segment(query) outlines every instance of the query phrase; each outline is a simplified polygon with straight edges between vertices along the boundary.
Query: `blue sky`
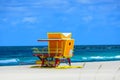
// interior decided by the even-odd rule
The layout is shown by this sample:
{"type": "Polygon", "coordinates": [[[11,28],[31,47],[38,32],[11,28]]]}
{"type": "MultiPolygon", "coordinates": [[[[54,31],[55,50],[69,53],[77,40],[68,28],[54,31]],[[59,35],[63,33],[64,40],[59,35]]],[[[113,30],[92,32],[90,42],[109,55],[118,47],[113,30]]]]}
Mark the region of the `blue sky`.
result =
{"type": "Polygon", "coordinates": [[[0,0],[0,46],[13,46],[32,45],[37,45],[41,44],[36,41],[36,40],[40,38],[47,38],[47,32],[72,32],[72,35],[75,40],[75,44],[78,45],[103,45],[116,44],[120,44],[120,0],[0,0]]]}

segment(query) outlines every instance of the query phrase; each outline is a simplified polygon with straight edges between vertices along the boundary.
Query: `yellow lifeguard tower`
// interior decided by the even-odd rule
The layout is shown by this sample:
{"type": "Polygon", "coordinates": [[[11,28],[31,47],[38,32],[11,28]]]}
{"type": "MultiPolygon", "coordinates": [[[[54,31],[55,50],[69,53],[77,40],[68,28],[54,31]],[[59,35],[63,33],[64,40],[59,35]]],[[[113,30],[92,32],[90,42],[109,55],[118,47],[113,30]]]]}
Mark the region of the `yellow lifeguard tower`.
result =
{"type": "Polygon", "coordinates": [[[74,41],[75,40],[71,38],[71,35],[73,34],[69,33],[48,33],[47,36],[48,34],[48,39],[40,39],[37,41],[42,42],[47,41],[48,43],[48,47],[47,49],[43,49],[43,51],[38,51],[40,50],[36,48],[34,49],[34,53],[33,55],[38,57],[40,60],[35,62],[38,64],[41,64],[41,66],[55,67],[57,66],[62,62],[68,62],[69,64],[70,65],[71,65],[71,61],[70,59],[73,55],[74,41]]]}

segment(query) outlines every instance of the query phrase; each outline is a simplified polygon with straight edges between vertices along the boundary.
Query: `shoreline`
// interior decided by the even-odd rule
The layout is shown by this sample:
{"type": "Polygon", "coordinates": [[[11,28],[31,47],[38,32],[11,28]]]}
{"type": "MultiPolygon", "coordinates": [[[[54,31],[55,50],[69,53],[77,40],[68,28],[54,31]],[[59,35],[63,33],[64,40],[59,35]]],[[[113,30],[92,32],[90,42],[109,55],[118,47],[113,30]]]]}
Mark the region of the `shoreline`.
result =
{"type": "MultiPolygon", "coordinates": [[[[120,61],[119,59],[117,60],[104,60],[96,61],[98,60],[94,61],[95,60],[91,61],[73,61],[70,63],[88,63],[101,62],[113,62],[120,61]]],[[[15,66],[25,66],[29,65],[27,66],[32,65],[36,65],[35,62],[34,63],[30,63],[26,64],[28,63],[24,64],[12,64],[0,65],[0,67],[4,67],[15,66]]],[[[60,64],[64,64],[66,63],[62,63],[60,64]]]]}
{"type": "MultiPolygon", "coordinates": [[[[44,68],[30,68],[31,66],[35,66],[33,65],[27,65],[11,66],[1,66],[0,69],[0,79],[5,80],[29,80],[27,79],[32,80],[41,80],[39,79],[46,80],[60,80],[58,79],[65,80],[120,80],[120,61],[106,61],[102,62],[82,62],[72,63],[73,67],[75,65],[83,66],[83,68],[79,68],[63,69],[55,69],[51,68],[53,69],[47,68],[48,69],[44,68]]],[[[63,65],[67,65],[65,64],[60,64],[63,65]]]]}

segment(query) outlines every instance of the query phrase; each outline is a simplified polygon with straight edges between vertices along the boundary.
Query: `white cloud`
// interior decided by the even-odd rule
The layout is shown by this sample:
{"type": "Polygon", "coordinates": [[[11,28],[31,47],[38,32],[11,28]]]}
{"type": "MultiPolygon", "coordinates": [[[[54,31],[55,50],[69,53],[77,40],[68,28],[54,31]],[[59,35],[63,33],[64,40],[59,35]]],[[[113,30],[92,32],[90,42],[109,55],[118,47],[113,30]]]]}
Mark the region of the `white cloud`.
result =
{"type": "Polygon", "coordinates": [[[38,20],[37,19],[36,17],[24,17],[22,21],[22,22],[29,23],[34,23],[38,20]]]}
{"type": "Polygon", "coordinates": [[[2,21],[7,22],[9,20],[7,18],[3,18],[2,21]]]}
{"type": "MultiPolygon", "coordinates": [[[[26,23],[31,24],[32,24],[37,22],[37,18],[35,17],[24,17],[23,19],[19,19],[21,18],[14,20],[16,19],[12,20],[14,19],[10,20],[10,18],[8,19],[9,18],[4,18],[3,21],[9,23],[7,24],[11,24],[13,26],[18,26],[18,25],[23,23],[28,24],[26,23]]],[[[30,29],[30,26],[29,27],[30,29]]]]}
{"type": "Polygon", "coordinates": [[[77,0],[77,2],[85,4],[90,4],[103,3],[112,3],[117,1],[111,0],[77,0]]]}
{"type": "Polygon", "coordinates": [[[82,17],[84,18],[82,19],[86,22],[89,22],[93,20],[93,17],[89,15],[89,16],[82,17]]]}
{"type": "Polygon", "coordinates": [[[37,6],[38,7],[43,7],[46,8],[44,7],[48,8],[59,9],[67,9],[65,8],[69,7],[70,2],[68,1],[70,0],[43,0],[43,1],[32,3],[36,6],[33,7],[37,6]]]}
{"type": "Polygon", "coordinates": [[[77,2],[82,3],[91,3],[91,1],[89,0],[77,0],[77,2]]]}
{"type": "Polygon", "coordinates": [[[42,4],[47,5],[52,5],[50,6],[59,5],[63,5],[68,4],[68,1],[66,0],[44,0],[42,3],[42,4]]]}
{"type": "Polygon", "coordinates": [[[20,22],[16,21],[12,21],[11,24],[13,26],[15,26],[20,22]]]}
{"type": "Polygon", "coordinates": [[[14,12],[19,11],[26,11],[28,9],[25,7],[20,6],[18,7],[14,7],[10,6],[5,8],[10,11],[16,11],[14,12]]]}
{"type": "Polygon", "coordinates": [[[63,6],[67,5],[69,1],[67,0],[36,0],[28,1],[30,0],[24,1],[17,0],[19,1],[14,0],[13,1],[9,1],[9,3],[5,3],[7,2],[2,3],[2,6],[7,6],[8,7],[13,6],[17,6],[21,7],[19,6],[29,7],[27,6],[32,7],[30,6],[35,7],[33,6],[37,7],[35,6],[40,7],[48,7],[59,6],[63,6]]]}
{"type": "Polygon", "coordinates": [[[46,9],[46,8],[58,10],[56,11],[64,11],[70,8],[71,6],[72,8],[71,4],[73,4],[68,0],[29,0],[31,1],[27,0],[25,1],[21,0],[23,1],[17,0],[18,1],[14,0],[13,0],[11,1],[8,2],[10,3],[6,2],[2,3],[0,6],[0,10],[6,10],[12,12],[10,13],[15,12],[25,12],[23,13],[29,12],[34,14],[36,12],[31,12],[31,10],[42,9],[46,9]]]}
{"type": "Polygon", "coordinates": [[[71,13],[75,11],[76,9],[77,11],[77,7],[72,7],[72,6],[68,8],[65,12],[67,13],[71,13]]]}

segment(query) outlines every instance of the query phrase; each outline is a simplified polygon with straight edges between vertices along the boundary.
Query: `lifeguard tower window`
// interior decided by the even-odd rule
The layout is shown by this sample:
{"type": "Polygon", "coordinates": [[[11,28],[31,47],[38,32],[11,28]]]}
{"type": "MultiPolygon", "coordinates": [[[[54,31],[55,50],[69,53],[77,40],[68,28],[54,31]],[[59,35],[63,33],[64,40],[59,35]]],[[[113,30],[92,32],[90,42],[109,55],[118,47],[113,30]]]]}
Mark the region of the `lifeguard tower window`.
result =
{"type": "Polygon", "coordinates": [[[71,44],[71,42],[69,42],[69,47],[71,44]]]}

